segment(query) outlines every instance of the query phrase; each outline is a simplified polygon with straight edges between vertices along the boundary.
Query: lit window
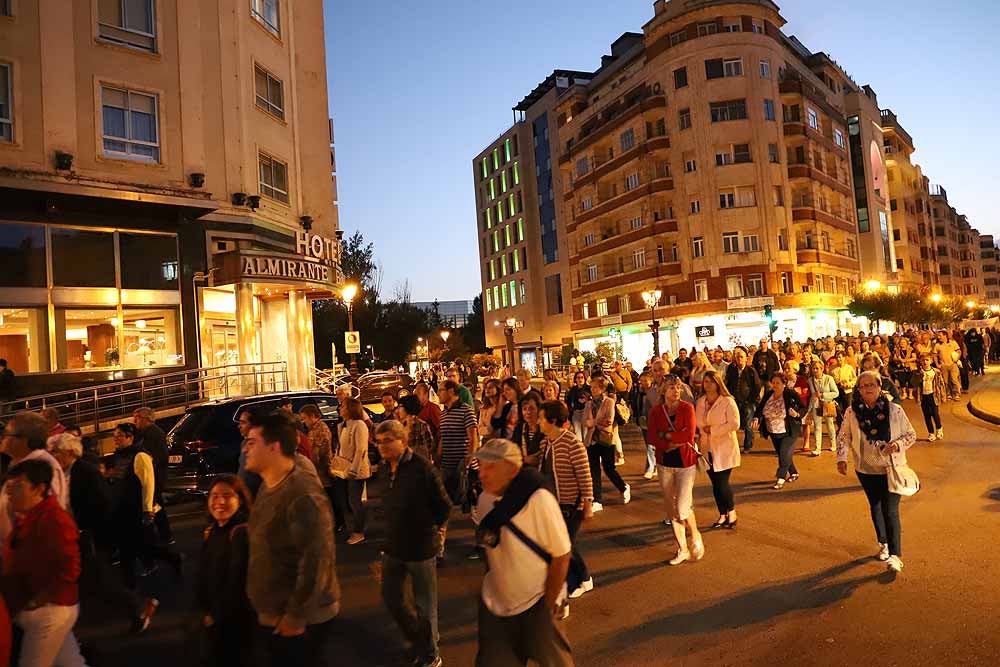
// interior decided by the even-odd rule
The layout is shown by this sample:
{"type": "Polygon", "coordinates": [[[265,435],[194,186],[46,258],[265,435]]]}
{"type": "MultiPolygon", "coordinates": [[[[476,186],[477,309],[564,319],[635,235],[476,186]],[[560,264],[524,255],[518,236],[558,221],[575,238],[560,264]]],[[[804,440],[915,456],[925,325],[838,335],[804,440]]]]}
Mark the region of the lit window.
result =
{"type": "Polygon", "coordinates": [[[255,87],[256,105],[266,112],[280,119],[284,119],[282,82],[258,65],[255,65],[255,87]]]}
{"type": "Polygon", "coordinates": [[[502,277],[507,275],[508,271],[507,254],[501,256],[501,275],[502,277]]]}
{"type": "Polygon", "coordinates": [[[608,315],[608,306],[606,298],[602,298],[597,300],[596,305],[596,313],[598,317],[604,317],[608,315]]]}
{"type": "Polygon", "coordinates": [[[499,252],[499,233],[497,229],[493,233],[493,249],[494,253],[499,252]]]}
{"type": "Polygon", "coordinates": [[[149,162],[159,162],[160,155],[156,96],[128,90],[106,87],[102,87],[102,118],[104,155],[149,162]]]}
{"type": "Polygon", "coordinates": [[[492,304],[491,291],[487,289],[485,292],[485,299],[486,311],[488,312],[492,310],[492,304]]]}
{"type": "MultiPolygon", "coordinates": [[[[98,0],[98,29],[100,38],[132,47],[149,51],[155,51],[155,20],[153,0],[98,0]]],[[[0,6],[7,4],[0,1],[0,6]]]]}
{"type": "Polygon", "coordinates": [[[488,162],[486,158],[483,158],[481,163],[482,173],[482,178],[487,178],[489,173],[488,166],[488,162]]]}
{"type": "Polygon", "coordinates": [[[704,257],[705,253],[704,246],[704,237],[694,237],[692,240],[693,257],[698,258],[704,257]]]}
{"type": "Polygon", "coordinates": [[[838,147],[843,148],[845,147],[845,142],[843,132],[839,129],[834,129],[834,137],[835,143],[838,147]]]}
{"type": "Polygon", "coordinates": [[[679,255],[678,246],[676,243],[671,245],[671,262],[679,262],[679,255]]]}
{"type": "Polygon", "coordinates": [[[619,313],[628,313],[631,309],[630,299],[628,295],[624,295],[619,297],[619,313]]]}
{"type": "Polygon", "coordinates": [[[743,285],[742,276],[736,275],[738,276],[729,276],[726,278],[727,296],[729,298],[743,298],[743,285]]]}
{"type": "Polygon", "coordinates": [[[486,209],[486,221],[487,229],[491,229],[493,225],[492,207],[486,209]]]}
{"type": "Polygon", "coordinates": [[[495,181],[491,178],[489,182],[489,196],[491,201],[496,198],[495,187],[495,181]]]}
{"type": "Polygon", "coordinates": [[[517,222],[517,239],[519,243],[524,240],[523,218],[519,218],[517,222]]]}
{"type": "Polygon", "coordinates": [[[513,180],[515,185],[518,185],[520,183],[518,162],[515,162],[513,166],[513,180]]]}
{"type": "Polygon", "coordinates": [[[495,260],[490,258],[489,265],[489,272],[490,280],[493,281],[496,279],[495,260]]]}
{"type": "Polygon", "coordinates": [[[494,309],[501,307],[501,302],[499,292],[499,286],[495,285],[492,287],[493,294],[494,309]]]}
{"type": "Polygon", "coordinates": [[[585,319],[589,319],[590,315],[589,314],[589,303],[584,303],[582,306],[582,318],[585,319]]]}
{"type": "Polygon", "coordinates": [[[709,299],[708,292],[708,283],[706,279],[694,280],[694,295],[696,301],[706,301],[709,299]]]}
{"type": "Polygon", "coordinates": [[[517,306],[517,296],[516,281],[511,280],[509,284],[510,288],[510,296],[511,306],[517,306]]]}
{"type": "Polygon", "coordinates": [[[498,149],[495,148],[492,153],[493,163],[493,170],[499,169],[499,156],[498,149]]]}
{"type": "Polygon", "coordinates": [[[515,199],[513,194],[511,194],[508,199],[508,212],[509,216],[515,215],[515,199]]]}
{"type": "Polygon", "coordinates": [[[645,249],[637,249],[632,252],[633,268],[638,269],[645,267],[645,249]]]}
{"type": "Polygon", "coordinates": [[[506,194],[508,187],[507,182],[506,171],[501,172],[501,192],[506,194]]]}
{"type": "Polygon", "coordinates": [[[251,0],[251,8],[253,17],[272,33],[280,36],[279,0],[251,0]]]}
{"type": "Polygon", "coordinates": [[[501,287],[501,299],[503,308],[508,306],[508,288],[507,283],[502,283],[500,287],[501,287]]]}
{"type": "Polygon", "coordinates": [[[808,122],[810,128],[815,129],[819,129],[819,124],[817,112],[811,108],[807,108],[808,122]]]}
{"type": "Polygon", "coordinates": [[[258,156],[260,179],[259,186],[260,194],[285,203],[289,202],[287,175],[287,165],[271,156],[262,153],[258,156]]]}
{"type": "Polygon", "coordinates": [[[513,267],[513,272],[517,272],[520,271],[520,260],[519,262],[520,255],[520,251],[516,251],[512,253],[513,267]]]}
{"type": "Polygon", "coordinates": [[[508,225],[504,227],[504,247],[508,247],[511,245],[511,241],[510,226],[508,225]]]}
{"type": "Polygon", "coordinates": [[[587,266],[587,276],[588,282],[593,282],[597,281],[598,277],[598,268],[596,264],[592,264],[587,266]]]}
{"type": "Polygon", "coordinates": [[[526,302],[526,295],[525,280],[522,279],[519,284],[519,289],[520,301],[523,306],[526,302]]]}
{"type": "Polygon", "coordinates": [[[511,161],[511,141],[509,138],[505,140],[504,148],[505,154],[505,163],[511,161]]]}

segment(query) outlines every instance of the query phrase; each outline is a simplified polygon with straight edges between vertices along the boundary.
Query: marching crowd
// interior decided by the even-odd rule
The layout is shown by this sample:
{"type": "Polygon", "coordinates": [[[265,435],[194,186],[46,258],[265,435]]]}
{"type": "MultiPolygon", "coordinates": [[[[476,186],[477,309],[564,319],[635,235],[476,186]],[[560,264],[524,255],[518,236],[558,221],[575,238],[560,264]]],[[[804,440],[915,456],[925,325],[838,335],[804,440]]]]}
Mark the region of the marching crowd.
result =
{"type": "MultiPolygon", "coordinates": [[[[981,372],[993,346],[989,332],[921,332],[849,336],[726,349],[684,350],[648,360],[641,370],[620,361],[588,367],[575,355],[565,377],[548,370],[539,381],[522,369],[512,377],[487,379],[477,403],[459,368],[450,368],[434,390],[422,381],[410,396],[383,395],[383,414],[373,415],[346,392],[340,395],[340,424],[332,432],[315,406],[238,415],[243,444],[239,474],[218,476],[210,488],[196,584],[203,662],[212,665],[318,665],[341,602],[334,555],[337,535],[351,548],[368,540],[367,483],[378,474],[383,523],[378,570],[382,601],[408,644],[408,664],[438,667],[437,568],[448,560],[448,525],[457,506],[475,523],[475,545],[464,557],[486,562],[479,602],[478,666],[573,665],[572,650],[558,621],[569,616],[569,604],[596,585],[577,542],[581,527],[605,506],[603,476],[627,505],[632,491],[617,469],[623,462],[621,427],[635,422],[646,444],[644,478],[658,480],[677,548],[668,565],[700,561],[707,548],[694,513],[693,492],[700,471],[708,473],[718,514],[712,529],[735,530],[739,519],[730,478],[754,443],[754,432],[771,441],[776,455],[775,492],[800,479],[793,455],[797,447],[822,457],[825,433],[839,473],[847,475],[849,460],[870,505],[879,558],[893,573],[903,570],[899,500],[920,488],[905,456],[918,437],[900,404],[907,399],[919,403],[931,443],[944,437],[938,406],[968,390],[968,375],[981,372]]],[[[78,430],[60,424],[58,411],[16,412],[5,421],[1,451],[10,460],[0,498],[0,664],[35,666],[86,664],[73,632],[81,598],[101,597],[131,618],[136,633],[148,628],[159,604],[146,576],[164,562],[180,577],[183,569],[162,505],[167,459],[165,437],[145,407],[114,429],[114,454],[101,458],[78,430]]]]}

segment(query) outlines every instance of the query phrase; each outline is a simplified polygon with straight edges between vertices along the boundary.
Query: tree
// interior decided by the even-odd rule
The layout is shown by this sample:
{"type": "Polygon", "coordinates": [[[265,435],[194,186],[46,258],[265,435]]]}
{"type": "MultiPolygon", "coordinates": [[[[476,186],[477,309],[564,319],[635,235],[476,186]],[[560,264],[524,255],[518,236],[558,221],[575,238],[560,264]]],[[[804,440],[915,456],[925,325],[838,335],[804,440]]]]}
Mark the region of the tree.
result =
{"type": "Polygon", "coordinates": [[[473,299],[472,306],[472,312],[468,317],[464,326],[460,329],[460,333],[465,345],[471,353],[477,353],[485,352],[487,350],[486,343],[484,314],[482,304],[482,293],[481,293],[473,299]]]}
{"type": "Polygon", "coordinates": [[[848,309],[853,315],[866,317],[872,324],[874,331],[878,331],[880,322],[887,320],[892,321],[894,317],[894,295],[881,291],[857,292],[848,305],[848,309]]]}

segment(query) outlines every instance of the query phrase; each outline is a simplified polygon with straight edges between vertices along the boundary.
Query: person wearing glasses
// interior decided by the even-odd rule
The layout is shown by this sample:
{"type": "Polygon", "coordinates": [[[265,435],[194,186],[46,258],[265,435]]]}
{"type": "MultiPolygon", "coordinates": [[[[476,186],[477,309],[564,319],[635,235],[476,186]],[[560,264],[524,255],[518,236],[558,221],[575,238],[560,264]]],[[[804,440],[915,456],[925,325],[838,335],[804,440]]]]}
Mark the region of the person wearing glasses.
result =
{"type": "Polygon", "coordinates": [[[891,456],[894,465],[906,465],[905,453],[916,441],[916,432],[902,408],[884,396],[880,374],[876,371],[864,371],[859,378],[857,385],[861,398],[847,409],[837,440],[837,470],[842,475],[847,475],[847,461],[849,452],[856,474],[867,497],[878,543],[878,560],[885,562],[888,570],[898,573],[904,567],[901,558],[901,525],[899,511],[900,495],[889,491],[887,472],[887,458],[891,456]]]}

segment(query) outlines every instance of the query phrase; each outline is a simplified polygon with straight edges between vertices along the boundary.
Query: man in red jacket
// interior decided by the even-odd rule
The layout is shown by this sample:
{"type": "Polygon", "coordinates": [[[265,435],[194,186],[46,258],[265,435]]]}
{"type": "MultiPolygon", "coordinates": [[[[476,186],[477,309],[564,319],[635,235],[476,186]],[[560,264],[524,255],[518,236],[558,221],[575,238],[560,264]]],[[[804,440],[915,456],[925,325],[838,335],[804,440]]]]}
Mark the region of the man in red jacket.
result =
{"type": "Polygon", "coordinates": [[[85,665],[72,631],[79,612],[77,583],[80,572],[80,561],[77,526],[71,517],[59,504],[57,498],[48,494],[53,474],[51,466],[44,461],[29,459],[14,465],[9,471],[5,489],[17,518],[12,533],[4,546],[2,574],[0,578],[0,588],[15,622],[24,631],[18,664],[36,666],[57,664],[73,666],[85,665]]]}

